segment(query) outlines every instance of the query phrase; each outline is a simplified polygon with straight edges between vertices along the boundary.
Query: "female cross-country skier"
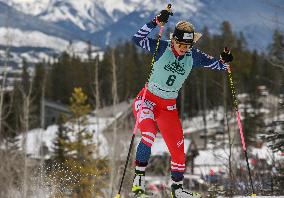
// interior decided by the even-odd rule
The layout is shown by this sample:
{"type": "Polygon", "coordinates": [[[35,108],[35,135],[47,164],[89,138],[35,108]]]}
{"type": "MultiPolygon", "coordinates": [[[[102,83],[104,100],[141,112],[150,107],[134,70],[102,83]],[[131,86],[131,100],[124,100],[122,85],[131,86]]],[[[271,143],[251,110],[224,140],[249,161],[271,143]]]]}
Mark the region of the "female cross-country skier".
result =
{"type": "MultiPolygon", "coordinates": [[[[221,60],[217,59],[210,56],[193,47],[196,42],[200,39],[201,34],[196,32],[192,24],[186,21],[181,21],[176,24],[171,40],[167,41],[161,40],[155,59],[152,72],[148,82],[148,87],[139,119],[137,115],[142,102],[142,98],[145,87],[140,91],[133,103],[133,111],[135,116],[139,123],[138,127],[141,131],[142,137],[137,149],[136,156],[135,176],[133,182],[132,191],[136,196],[141,197],[145,196],[145,171],[151,152],[151,147],[154,141],[159,127],[159,129],[171,155],[171,177],[172,181],[171,190],[171,197],[178,198],[200,197],[199,193],[190,192],[183,189],[183,181],[185,169],[185,160],[183,131],[176,106],[176,100],[179,90],[193,68],[203,67],[216,70],[226,70],[228,65],[224,64],[233,60],[233,56],[227,48],[221,54],[221,60]]],[[[158,25],[165,24],[172,13],[167,10],[162,10],[160,14],[151,21],[143,26],[133,37],[135,44],[142,48],[154,53],[157,45],[157,40],[148,37],[148,34],[158,25]]]]}

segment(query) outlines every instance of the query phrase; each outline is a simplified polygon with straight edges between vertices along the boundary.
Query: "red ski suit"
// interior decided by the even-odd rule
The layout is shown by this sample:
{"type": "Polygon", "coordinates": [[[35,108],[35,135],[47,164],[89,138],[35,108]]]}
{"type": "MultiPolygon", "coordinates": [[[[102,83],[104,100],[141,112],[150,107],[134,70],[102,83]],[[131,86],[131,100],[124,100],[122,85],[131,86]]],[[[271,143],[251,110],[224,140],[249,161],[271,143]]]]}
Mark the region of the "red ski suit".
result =
{"type": "MultiPolygon", "coordinates": [[[[176,99],[164,99],[154,95],[148,89],[145,96],[144,106],[143,104],[142,108],[138,127],[140,129],[142,137],[142,142],[148,146],[151,147],[158,131],[159,130],[168,148],[172,158],[171,165],[171,170],[177,172],[184,172],[185,170],[184,140],[182,128],[181,123],[178,116],[178,112],[176,106],[176,99]]],[[[144,87],[140,92],[136,98],[133,103],[133,111],[136,119],[142,100],[143,93],[145,89],[144,87]]]]}

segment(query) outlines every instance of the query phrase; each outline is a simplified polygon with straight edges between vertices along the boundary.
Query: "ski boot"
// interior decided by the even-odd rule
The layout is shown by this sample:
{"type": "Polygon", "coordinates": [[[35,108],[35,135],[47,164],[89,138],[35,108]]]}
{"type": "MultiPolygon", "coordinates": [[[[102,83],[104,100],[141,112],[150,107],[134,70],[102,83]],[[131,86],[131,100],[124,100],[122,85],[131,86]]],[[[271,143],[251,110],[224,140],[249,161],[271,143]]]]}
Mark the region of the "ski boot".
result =
{"type": "Polygon", "coordinates": [[[133,182],[132,191],[134,195],[134,197],[147,197],[145,193],[145,171],[144,173],[140,172],[142,173],[135,173],[135,176],[133,182]]]}
{"type": "Polygon", "coordinates": [[[172,184],[171,187],[172,192],[171,193],[171,198],[201,198],[201,195],[197,193],[188,191],[185,191],[182,186],[182,184],[172,184]]]}

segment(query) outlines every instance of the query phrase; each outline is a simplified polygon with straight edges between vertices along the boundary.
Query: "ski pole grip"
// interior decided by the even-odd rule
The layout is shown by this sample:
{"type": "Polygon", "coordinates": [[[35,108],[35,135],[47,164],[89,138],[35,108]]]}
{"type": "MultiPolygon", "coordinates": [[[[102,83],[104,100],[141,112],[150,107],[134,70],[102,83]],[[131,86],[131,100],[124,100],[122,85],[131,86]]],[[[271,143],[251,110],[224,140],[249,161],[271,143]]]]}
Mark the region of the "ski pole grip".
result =
{"type": "MultiPolygon", "coordinates": [[[[166,8],[166,9],[169,13],[172,13],[171,10],[172,5],[170,4],[168,4],[166,8]]],[[[165,24],[165,22],[160,22],[162,28],[165,24]]],[[[157,17],[156,20],[157,22],[157,17]]],[[[171,15],[172,15],[173,14],[171,14],[171,15]]]]}
{"type": "Polygon", "coordinates": [[[168,10],[166,11],[171,11],[171,9],[172,5],[170,4],[168,4],[166,9],[168,10]]]}

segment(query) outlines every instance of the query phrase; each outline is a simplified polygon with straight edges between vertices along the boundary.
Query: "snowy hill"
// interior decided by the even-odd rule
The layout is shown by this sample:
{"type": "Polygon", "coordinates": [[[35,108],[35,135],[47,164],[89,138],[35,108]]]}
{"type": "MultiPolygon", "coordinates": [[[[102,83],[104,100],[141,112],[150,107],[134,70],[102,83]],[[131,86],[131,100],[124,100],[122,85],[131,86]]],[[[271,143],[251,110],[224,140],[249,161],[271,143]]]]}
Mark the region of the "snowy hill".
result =
{"type": "MultiPolygon", "coordinates": [[[[280,0],[275,0],[271,2],[255,0],[182,0],[168,1],[160,0],[116,0],[114,4],[112,0],[48,0],[0,0],[0,34],[3,35],[7,26],[18,34],[28,34],[32,32],[36,33],[36,39],[26,39],[26,36],[20,36],[16,43],[12,39],[10,44],[14,49],[15,56],[21,57],[22,50],[29,54],[34,54],[34,57],[39,57],[36,53],[41,53],[45,50],[45,54],[62,51],[62,42],[67,43],[72,39],[75,43],[90,41],[95,45],[101,47],[123,40],[129,40],[138,28],[154,16],[169,3],[173,4],[174,15],[167,26],[172,27],[178,20],[183,19],[190,20],[199,32],[206,24],[212,33],[218,33],[221,23],[225,20],[230,22],[235,32],[243,32],[247,40],[249,47],[263,52],[271,41],[273,30],[277,28],[284,29],[278,21],[284,20],[284,13],[279,7],[284,7],[284,2],[280,0]],[[50,46],[55,40],[59,40],[58,44],[50,46]],[[25,40],[22,45],[17,42],[21,39],[25,40]]],[[[2,46],[8,45],[5,39],[1,39],[0,44],[2,46]]]]}
{"type": "MultiPolygon", "coordinates": [[[[0,1],[0,54],[4,54],[7,46],[9,46],[10,50],[11,61],[10,64],[15,66],[15,64],[21,62],[21,60],[24,56],[28,62],[38,62],[39,60],[46,59],[54,54],[58,53],[64,50],[68,47],[70,39],[72,40],[77,53],[83,52],[85,53],[87,46],[85,42],[86,33],[77,34],[68,29],[58,25],[51,22],[45,21],[37,17],[29,15],[17,10],[10,6],[0,1]]],[[[0,60],[0,64],[2,65],[4,61],[4,58],[0,60]]]]}

